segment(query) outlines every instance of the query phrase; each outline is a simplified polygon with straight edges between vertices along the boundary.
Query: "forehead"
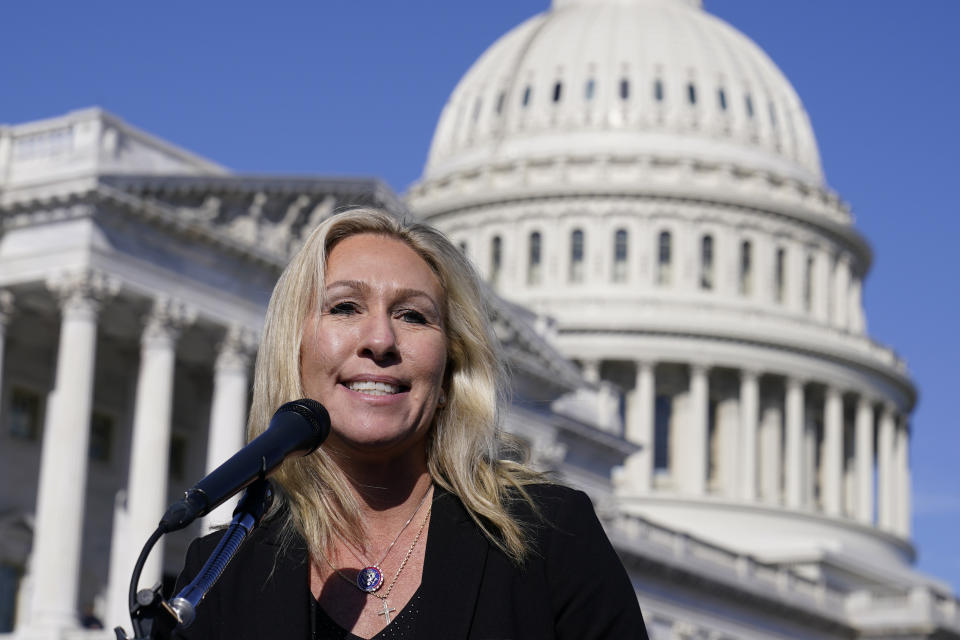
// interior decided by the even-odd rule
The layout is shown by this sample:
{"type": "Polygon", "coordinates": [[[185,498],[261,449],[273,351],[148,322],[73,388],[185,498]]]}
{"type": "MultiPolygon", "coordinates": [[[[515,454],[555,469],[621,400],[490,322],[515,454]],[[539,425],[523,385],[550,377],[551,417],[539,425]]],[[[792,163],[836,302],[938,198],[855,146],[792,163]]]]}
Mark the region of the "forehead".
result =
{"type": "Polygon", "coordinates": [[[370,286],[420,290],[439,301],[443,298],[443,291],[439,279],[427,262],[404,241],[387,235],[364,233],[347,237],[336,244],[328,254],[326,266],[325,286],[341,281],[360,281],[370,286]]]}

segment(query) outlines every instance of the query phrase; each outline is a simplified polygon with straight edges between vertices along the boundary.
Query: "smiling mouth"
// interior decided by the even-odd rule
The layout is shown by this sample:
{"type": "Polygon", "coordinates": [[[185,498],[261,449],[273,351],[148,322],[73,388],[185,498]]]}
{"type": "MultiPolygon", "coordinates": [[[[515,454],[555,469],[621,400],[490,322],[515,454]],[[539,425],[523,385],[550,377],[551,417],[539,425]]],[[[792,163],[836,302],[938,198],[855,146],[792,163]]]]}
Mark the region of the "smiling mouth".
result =
{"type": "Polygon", "coordinates": [[[397,385],[382,382],[366,381],[355,381],[344,384],[350,390],[368,395],[379,396],[393,395],[401,392],[405,389],[397,385]]]}

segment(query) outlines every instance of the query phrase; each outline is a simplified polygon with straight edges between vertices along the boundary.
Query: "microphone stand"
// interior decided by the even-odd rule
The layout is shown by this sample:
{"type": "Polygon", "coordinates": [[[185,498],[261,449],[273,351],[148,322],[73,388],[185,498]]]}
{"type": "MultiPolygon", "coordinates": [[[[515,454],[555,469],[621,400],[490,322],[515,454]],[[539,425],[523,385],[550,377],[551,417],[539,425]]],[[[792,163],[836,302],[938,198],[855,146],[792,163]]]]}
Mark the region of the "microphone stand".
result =
{"type": "Polygon", "coordinates": [[[137,592],[136,588],[145,562],[156,543],[168,530],[162,525],[156,529],[146,542],[134,567],[129,590],[129,607],[134,636],[129,638],[121,627],[115,627],[116,640],[169,640],[173,631],[187,628],[195,619],[195,608],[214,584],[235,555],[244,539],[257,525],[272,501],[272,489],[266,478],[262,476],[250,485],[234,512],[234,518],[215,549],[192,582],[182,589],[170,603],[163,597],[161,584],[137,592]]]}

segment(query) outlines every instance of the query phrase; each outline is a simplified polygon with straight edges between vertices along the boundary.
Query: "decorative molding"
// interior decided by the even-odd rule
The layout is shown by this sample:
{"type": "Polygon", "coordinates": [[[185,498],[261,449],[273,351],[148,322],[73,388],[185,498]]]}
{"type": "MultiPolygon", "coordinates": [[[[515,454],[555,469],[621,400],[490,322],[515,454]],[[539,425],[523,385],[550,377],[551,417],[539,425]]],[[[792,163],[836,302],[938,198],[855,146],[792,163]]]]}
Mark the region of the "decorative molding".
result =
{"type": "Polygon", "coordinates": [[[118,278],[95,269],[88,269],[76,271],[61,271],[50,274],[47,279],[47,287],[56,296],[65,316],[70,316],[79,314],[96,317],[102,305],[119,293],[122,284],[118,278]]]}
{"type": "Polygon", "coordinates": [[[245,371],[249,368],[251,359],[256,350],[258,343],[258,337],[255,331],[239,325],[232,325],[227,329],[224,339],[219,343],[215,367],[215,371],[245,371]]]}
{"type": "Polygon", "coordinates": [[[145,348],[170,347],[175,344],[184,328],[192,324],[195,320],[198,312],[181,301],[165,296],[161,296],[155,299],[152,309],[145,319],[141,342],[145,348]]]}

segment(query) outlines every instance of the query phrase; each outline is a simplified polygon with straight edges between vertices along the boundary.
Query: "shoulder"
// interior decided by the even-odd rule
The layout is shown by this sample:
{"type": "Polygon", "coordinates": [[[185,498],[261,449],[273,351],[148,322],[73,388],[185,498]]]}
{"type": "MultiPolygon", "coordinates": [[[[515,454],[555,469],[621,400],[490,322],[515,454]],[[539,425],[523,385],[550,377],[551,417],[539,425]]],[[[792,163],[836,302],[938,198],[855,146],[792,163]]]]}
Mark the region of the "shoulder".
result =
{"type": "Polygon", "coordinates": [[[593,504],[588,495],[582,491],[558,484],[540,483],[525,486],[523,489],[529,500],[517,490],[513,490],[508,500],[507,506],[512,515],[522,522],[530,524],[537,523],[556,529],[588,519],[596,520],[593,504]]]}

